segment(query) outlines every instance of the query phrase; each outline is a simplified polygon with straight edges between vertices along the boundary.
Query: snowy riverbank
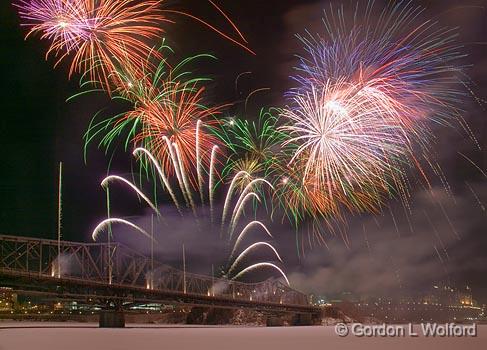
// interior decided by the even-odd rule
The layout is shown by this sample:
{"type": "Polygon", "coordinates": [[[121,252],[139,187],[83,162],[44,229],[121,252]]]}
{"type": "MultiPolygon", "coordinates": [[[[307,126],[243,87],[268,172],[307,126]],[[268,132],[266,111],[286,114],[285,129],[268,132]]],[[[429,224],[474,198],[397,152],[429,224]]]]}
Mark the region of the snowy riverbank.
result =
{"type": "Polygon", "coordinates": [[[363,350],[402,349],[428,350],[433,349],[452,350],[465,349],[474,350],[487,348],[487,325],[478,326],[478,336],[474,338],[428,338],[424,337],[414,338],[409,337],[397,338],[361,338],[350,336],[344,338],[337,336],[333,326],[297,327],[279,327],[275,328],[259,327],[229,327],[161,325],[147,325],[128,324],[126,329],[99,329],[95,323],[50,323],[2,322],[0,326],[0,350],[51,350],[60,349],[81,350],[92,349],[115,350],[149,350],[153,349],[190,350],[219,349],[226,348],[234,350],[253,349],[279,350],[352,349],[359,348],[363,350]]]}

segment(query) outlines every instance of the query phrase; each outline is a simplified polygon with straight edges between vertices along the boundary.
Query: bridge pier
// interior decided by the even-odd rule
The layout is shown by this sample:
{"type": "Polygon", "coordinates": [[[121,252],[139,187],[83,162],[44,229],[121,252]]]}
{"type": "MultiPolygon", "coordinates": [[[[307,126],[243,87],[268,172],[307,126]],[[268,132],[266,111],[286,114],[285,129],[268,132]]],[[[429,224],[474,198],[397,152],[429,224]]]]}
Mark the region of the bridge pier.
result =
{"type": "Polygon", "coordinates": [[[312,314],[310,313],[297,313],[293,315],[292,320],[292,325],[295,326],[309,326],[313,325],[312,314]]]}
{"type": "Polygon", "coordinates": [[[99,314],[99,328],[124,328],[125,326],[125,316],[123,310],[119,311],[113,310],[101,310],[99,314]]]}
{"type": "Polygon", "coordinates": [[[201,307],[192,307],[189,313],[186,318],[186,324],[195,325],[200,324],[204,324],[209,308],[201,307]]]}
{"type": "Polygon", "coordinates": [[[269,327],[280,327],[284,326],[284,320],[282,316],[278,316],[270,315],[266,317],[266,326],[269,327]]]}

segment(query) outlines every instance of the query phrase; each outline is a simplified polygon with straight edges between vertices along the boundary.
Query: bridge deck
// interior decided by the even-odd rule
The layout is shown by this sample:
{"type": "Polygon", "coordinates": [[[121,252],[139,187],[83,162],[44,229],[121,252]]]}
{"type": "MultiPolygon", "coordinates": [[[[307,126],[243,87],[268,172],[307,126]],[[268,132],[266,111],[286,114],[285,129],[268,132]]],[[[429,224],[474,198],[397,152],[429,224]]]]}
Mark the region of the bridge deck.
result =
{"type": "Polygon", "coordinates": [[[0,280],[2,285],[11,287],[22,293],[27,294],[79,300],[110,300],[125,303],[167,303],[225,308],[245,308],[263,310],[319,313],[320,309],[309,305],[306,295],[295,290],[275,279],[253,284],[244,283],[218,278],[186,273],[150,259],[120,244],[61,242],[62,265],[58,263],[58,241],[0,235],[0,280]]]}

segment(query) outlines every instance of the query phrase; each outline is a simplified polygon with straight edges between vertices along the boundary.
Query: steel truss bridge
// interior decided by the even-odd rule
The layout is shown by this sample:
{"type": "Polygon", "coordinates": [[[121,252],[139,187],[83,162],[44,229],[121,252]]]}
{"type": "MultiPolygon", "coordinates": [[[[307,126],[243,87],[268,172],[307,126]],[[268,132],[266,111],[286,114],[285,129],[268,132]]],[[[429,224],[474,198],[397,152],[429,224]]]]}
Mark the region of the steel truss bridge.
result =
{"type": "Polygon", "coordinates": [[[120,309],[124,304],[162,303],[221,308],[243,308],[269,312],[319,314],[321,309],[310,305],[306,295],[295,290],[275,279],[253,284],[189,273],[175,269],[145,256],[119,243],[82,243],[0,235],[0,286],[12,288],[21,294],[50,297],[88,302],[93,301],[107,305],[117,305],[120,309]]]}

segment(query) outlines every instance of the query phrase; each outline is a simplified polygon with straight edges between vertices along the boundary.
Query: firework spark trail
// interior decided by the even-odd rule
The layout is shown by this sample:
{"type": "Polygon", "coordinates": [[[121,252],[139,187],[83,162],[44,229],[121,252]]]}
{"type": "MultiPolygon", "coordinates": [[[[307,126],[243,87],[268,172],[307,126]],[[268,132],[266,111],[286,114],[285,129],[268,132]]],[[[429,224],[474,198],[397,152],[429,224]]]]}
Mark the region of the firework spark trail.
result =
{"type": "Polygon", "coordinates": [[[260,203],[261,201],[260,197],[254,192],[251,192],[246,194],[243,198],[241,202],[237,203],[237,205],[235,206],[232,218],[230,222],[229,236],[229,240],[231,240],[233,236],[234,231],[241,215],[242,215],[246,203],[253,198],[255,200],[260,203]]]}
{"type": "Polygon", "coordinates": [[[246,235],[250,230],[253,226],[259,226],[263,228],[265,232],[269,237],[273,238],[272,234],[270,232],[267,228],[262,222],[258,221],[252,221],[244,227],[239,235],[238,235],[233,247],[229,260],[232,260],[238,247],[243,239],[244,239],[246,235]]]}
{"type": "Polygon", "coordinates": [[[399,230],[394,214],[391,207],[389,207],[389,211],[395,228],[396,234],[397,232],[398,237],[401,237],[401,235],[399,231],[399,230]]]}
{"type": "Polygon", "coordinates": [[[114,175],[112,175],[107,177],[101,182],[101,186],[107,190],[109,182],[118,181],[124,183],[137,193],[137,195],[141,197],[154,211],[159,217],[161,214],[159,210],[157,208],[147,196],[136,186],[131,182],[122,177],[114,175]]]}
{"type": "Polygon", "coordinates": [[[155,158],[147,149],[141,147],[134,149],[133,154],[134,156],[140,153],[144,153],[151,161],[152,163],[155,167],[159,175],[163,182],[165,187],[168,191],[172,199],[180,214],[182,213],[181,210],[179,203],[170,183],[164,173],[161,167],[158,162],[155,158]]]}
{"type": "Polygon", "coordinates": [[[319,245],[325,246],[325,248],[329,251],[330,249],[324,237],[322,230],[322,225],[318,222],[314,222],[312,223],[313,227],[313,234],[315,235],[319,245]]]}
{"type": "Polygon", "coordinates": [[[176,155],[176,156],[178,163],[177,165],[179,168],[180,173],[183,180],[183,185],[184,187],[182,189],[188,199],[194,215],[197,216],[196,209],[191,190],[186,174],[185,169],[182,163],[181,155],[180,154],[178,145],[175,143],[171,144],[174,148],[176,155]]]}
{"type": "Polygon", "coordinates": [[[471,186],[468,182],[465,182],[470,191],[476,200],[480,207],[483,212],[486,212],[486,208],[483,203],[482,203],[480,199],[471,186]]]}
{"type": "Polygon", "coordinates": [[[242,40],[246,43],[248,43],[248,42],[244,36],[235,24],[226,13],[211,0],[207,0],[211,3],[211,5],[217,9],[219,13],[223,15],[224,17],[230,24],[242,40]]]}
{"type": "Polygon", "coordinates": [[[214,215],[213,213],[214,209],[214,193],[215,187],[214,183],[215,171],[216,153],[217,153],[219,147],[215,144],[212,148],[210,159],[209,176],[209,183],[208,188],[210,207],[210,212],[211,220],[213,223],[214,215]]]}
{"type": "Polygon", "coordinates": [[[215,27],[201,19],[197,17],[187,13],[181,11],[175,10],[165,10],[162,12],[172,13],[185,16],[190,18],[206,26],[227,40],[239,46],[245,50],[246,51],[253,55],[257,54],[244,44],[232,38],[215,27]]]}
{"type": "Polygon", "coordinates": [[[239,255],[235,260],[230,267],[228,271],[228,275],[231,275],[232,272],[245,257],[248,253],[257,248],[261,246],[265,246],[270,248],[276,256],[281,263],[283,261],[282,260],[277,251],[272,245],[266,242],[257,242],[252,244],[243,251],[239,255]]]}
{"type": "Polygon", "coordinates": [[[247,267],[246,268],[242,270],[232,278],[233,280],[237,279],[241,277],[247,273],[258,268],[265,267],[270,267],[277,270],[284,278],[290,287],[290,283],[286,275],[281,268],[280,268],[276,265],[272,263],[266,262],[260,262],[262,263],[257,263],[247,267]]]}
{"type": "Polygon", "coordinates": [[[239,178],[243,176],[247,177],[251,177],[250,176],[246,171],[239,171],[233,178],[227,191],[227,196],[226,194],[222,215],[221,224],[221,228],[222,232],[225,222],[228,209],[236,184],[239,178]]]}
{"type": "Polygon", "coordinates": [[[484,170],[483,170],[469,158],[462,153],[460,152],[457,153],[459,154],[475,167],[478,171],[479,170],[482,175],[486,178],[487,178],[487,175],[484,170]]]}
{"type": "Polygon", "coordinates": [[[437,162],[436,161],[436,166],[431,166],[431,167],[435,172],[440,180],[442,184],[443,188],[452,201],[456,204],[456,197],[453,193],[452,189],[446,176],[439,163],[437,162]]]}
{"type": "Polygon", "coordinates": [[[441,264],[444,264],[444,261],[441,255],[438,250],[436,245],[433,244],[433,247],[439,260],[441,264]]]}
{"type": "MultiPolygon", "coordinates": [[[[150,234],[140,227],[124,219],[116,218],[112,218],[101,221],[94,230],[92,234],[92,238],[95,242],[96,241],[99,235],[105,227],[109,227],[114,223],[119,223],[124,224],[133,228],[144,235],[146,237],[151,240],[153,240],[153,239],[150,234]]],[[[155,240],[153,241],[157,243],[155,240]]]]}
{"type": "Polygon", "coordinates": [[[162,15],[159,9],[160,1],[156,0],[150,0],[139,3],[133,0],[106,0],[102,1],[90,0],[32,0],[28,1],[20,0],[15,4],[19,9],[19,14],[23,22],[22,26],[31,27],[26,37],[35,33],[40,35],[42,39],[46,39],[51,41],[46,57],[52,55],[56,57],[55,67],[68,56],[73,55],[68,76],[74,73],[88,74],[93,85],[100,84],[110,92],[113,88],[111,83],[120,83],[110,81],[110,77],[117,67],[126,64],[133,66],[142,64],[151,51],[151,47],[145,42],[156,39],[163,31],[160,22],[171,22],[162,15]]]}
{"type": "Polygon", "coordinates": [[[250,99],[253,95],[259,92],[265,91],[269,91],[272,89],[270,88],[264,87],[266,88],[262,88],[256,89],[249,93],[249,94],[245,100],[245,111],[247,110],[247,106],[250,99]]]}
{"type": "Polygon", "coordinates": [[[455,228],[452,222],[443,205],[439,202],[438,201],[439,207],[440,205],[441,210],[445,217],[456,239],[459,240],[461,239],[459,234],[455,228]]]}
{"type": "MultiPolygon", "coordinates": [[[[460,240],[460,236],[454,226],[442,203],[441,204],[441,199],[437,199],[434,191],[430,189],[429,193],[431,197],[432,201],[433,201],[438,204],[452,231],[454,235],[457,240],[460,240]]],[[[449,194],[448,191],[447,194],[449,194]]]]}
{"type": "Polygon", "coordinates": [[[161,138],[165,141],[175,173],[181,190],[187,206],[189,206],[190,205],[189,200],[186,195],[185,187],[183,181],[179,165],[180,164],[175,154],[175,151],[169,139],[165,135],[161,138]]]}
{"type": "Polygon", "coordinates": [[[447,261],[451,260],[450,259],[447,249],[443,242],[443,241],[440,236],[438,231],[426,211],[424,209],[424,214],[428,222],[432,228],[434,233],[436,237],[439,242],[442,249],[445,254],[446,258],[447,261]]]}
{"type": "MultiPolygon", "coordinates": [[[[258,178],[251,181],[244,189],[240,195],[234,208],[230,222],[230,227],[229,238],[230,240],[235,229],[236,224],[241,213],[244,207],[245,201],[250,199],[250,197],[254,196],[259,203],[261,201],[259,197],[255,192],[250,192],[254,194],[251,196],[248,196],[249,192],[251,191],[253,186],[259,183],[263,183],[268,185],[273,191],[274,189],[272,184],[266,180],[262,178],[258,178]]],[[[223,226],[223,219],[222,224],[223,226]]]]}
{"type": "Polygon", "coordinates": [[[200,142],[200,130],[202,122],[201,120],[198,120],[196,126],[196,142],[195,146],[196,150],[196,161],[197,179],[200,196],[201,203],[204,204],[203,182],[201,164],[201,158],[200,151],[201,153],[200,142]]]}
{"type": "MultiPolygon", "coordinates": [[[[274,191],[274,187],[270,182],[263,178],[258,178],[253,180],[244,188],[244,189],[241,193],[237,202],[235,206],[235,209],[239,208],[240,207],[242,202],[248,193],[252,190],[253,186],[259,183],[263,183],[268,185],[274,191]]],[[[231,222],[234,221],[235,214],[239,210],[234,210],[232,217],[231,222]]]]}
{"type": "Polygon", "coordinates": [[[241,76],[242,77],[244,75],[248,74],[252,74],[252,72],[248,71],[246,71],[241,73],[236,77],[235,82],[235,92],[238,93],[238,82],[241,76]]]}
{"type": "Polygon", "coordinates": [[[362,224],[364,239],[365,244],[370,258],[372,258],[372,251],[371,249],[369,240],[367,234],[365,224],[362,224]]]}

